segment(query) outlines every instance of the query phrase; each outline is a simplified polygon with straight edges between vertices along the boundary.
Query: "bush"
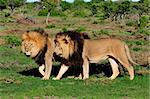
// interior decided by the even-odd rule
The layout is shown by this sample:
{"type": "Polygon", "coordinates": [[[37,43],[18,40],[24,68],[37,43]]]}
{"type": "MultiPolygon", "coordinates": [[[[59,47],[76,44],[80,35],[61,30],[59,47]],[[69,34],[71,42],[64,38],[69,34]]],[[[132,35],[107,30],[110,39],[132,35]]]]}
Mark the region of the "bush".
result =
{"type": "Polygon", "coordinates": [[[86,29],[87,28],[81,26],[77,28],[76,31],[81,32],[81,31],[85,31],[86,29]]]}
{"type": "Polygon", "coordinates": [[[111,32],[112,34],[112,30],[105,29],[101,29],[103,30],[100,30],[100,34],[110,35],[111,32]]]}
{"type": "Polygon", "coordinates": [[[38,16],[47,16],[48,12],[48,10],[47,9],[43,9],[38,12],[38,16]]]}
{"type": "Polygon", "coordinates": [[[148,36],[150,35],[150,31],[147,27],[147,29],[139,29],[138,32],[144,34],[148,36]]]}
{"type": "Polygon", "coordinates": [[[140,29],[136,30],[138,31],[132,32],[132,35],[137,34],[141,34],[149,36],[150,34],[150,30],[147,28],[144,28],[140,29]]]}
{"type": "Polygon", "coordinates": [[[141,15],[139,22],[140,20],[140,28],[145,28],[148,24],[150,17],[147,15],[143,15],[142,17],[141,15]]]}
{"type": "Polygon", "coordinates": [[[138,26],[138,22],[135,20],[128,20],[126,24],[128,26],[136,26],[134,27],[138,26]]]}
{"type": "Polygon", "coordinates": [[[6,17],[8,18],[0,18],[0,22],[3,23],[15,22],[16,20],[12,18],[6,17]]]}
{"type": "Polygon", "coordinates": [[[57,9],[53,9],[52,11],[51,9],[50,16],[65,16],[65,13],[64,15],[62,11],[57,9]]]}
{"type": "Polygon", "coordinates": [[[62,28],[63,33],[64,32],[67,32],[68,30],[68,29],[64,27],[65,28],[62,28]]]}
{"type": "Polygon", "coordinates": [[[20,46],[21,44],[21,39],[17,38],[19,37],[13,36],[6,36],[5,41],[6,39],[7,43],[13,46],[20,46]]]}
{"type": "Polygon", "coordinates": [[[53,24],[49,25],[47,25],[46,28],[53,28],[57,27],[53,24]]]}
{"type": "Polygon", "coordinates": [[[74,17],[87,17],[92,15],[92,12],[90,10],[86,9],[83,9],[79,10],[75,10],[75,12],[73,14],[74,17]]]}

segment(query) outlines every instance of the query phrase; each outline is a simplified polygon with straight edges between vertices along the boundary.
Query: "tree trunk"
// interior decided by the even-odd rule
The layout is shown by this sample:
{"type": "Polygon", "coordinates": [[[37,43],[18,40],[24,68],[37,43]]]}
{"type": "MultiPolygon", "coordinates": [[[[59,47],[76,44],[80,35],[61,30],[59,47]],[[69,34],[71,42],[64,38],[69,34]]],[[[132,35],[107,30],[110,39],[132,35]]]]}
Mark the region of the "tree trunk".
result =
{"type": "Polygon", "coordinates": [[[46,20],[46,25],[48,25],[48,19],[50,15],[50,12],[48,12],[46,20]]]}

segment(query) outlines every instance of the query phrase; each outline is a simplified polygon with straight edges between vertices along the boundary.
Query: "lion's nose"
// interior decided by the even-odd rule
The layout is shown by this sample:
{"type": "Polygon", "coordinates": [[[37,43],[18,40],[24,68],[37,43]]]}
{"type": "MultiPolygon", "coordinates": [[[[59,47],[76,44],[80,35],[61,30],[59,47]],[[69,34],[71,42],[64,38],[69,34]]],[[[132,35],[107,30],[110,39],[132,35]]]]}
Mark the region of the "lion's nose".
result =
{"type": "Polygon", "coordinates": [[[25,55],[28,57],[32,56],[31,55],[31,53],[29,52],[25,52],[25,55]]]}

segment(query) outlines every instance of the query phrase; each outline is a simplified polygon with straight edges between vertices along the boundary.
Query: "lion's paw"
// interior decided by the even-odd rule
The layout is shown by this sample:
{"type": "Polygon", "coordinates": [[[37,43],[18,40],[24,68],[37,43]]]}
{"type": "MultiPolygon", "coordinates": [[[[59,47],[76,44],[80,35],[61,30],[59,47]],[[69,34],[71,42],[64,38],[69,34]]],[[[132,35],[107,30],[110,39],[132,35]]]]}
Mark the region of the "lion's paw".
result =
{"type": "Polygon", "coordinates": [[[55,77],[51,79],[54,80],[61,80],[55,77]]]}
{"type": "Polygon", "coordinates": [[[114,80],[116,78],[112,76],[107,79],[111,80],[114,80]]]}
{"type": "Polygon", "coordinates": [[[42,80],[49,80],[49,77],[43,77],[42,80]]]}

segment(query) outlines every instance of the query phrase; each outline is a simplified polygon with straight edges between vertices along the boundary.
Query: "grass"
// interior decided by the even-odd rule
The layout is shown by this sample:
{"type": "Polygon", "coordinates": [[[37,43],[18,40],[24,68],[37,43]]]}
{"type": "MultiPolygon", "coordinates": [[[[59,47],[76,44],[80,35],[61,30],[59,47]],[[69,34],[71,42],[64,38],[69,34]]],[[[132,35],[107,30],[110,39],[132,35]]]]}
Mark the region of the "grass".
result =
{"type": "MultiPolygon", "coordinates": [[[[94,72],[88,80],[78,80],[71,78],[67,78],[65,77],[59,81],[53,81],[52,78],[56,75],[54,74],[51,75],[50,80],[41,80],[40,74],[37,74],[38,70],[37,64],[30,58],[28,58],[21,53],[20,48],[20,39],[15,36],[5,33],[9,36],[1,36],[0,39],[4,39],[7,43],[6,45],[0,45],[0,99],[12,99],[10,98],[17,99],[56,99],[146,99],[150,98],[150,92],[149,94],[150,86],[149,88],[150,83],[150,79],[149,75],[145,73],[140,75],[141,74],[136,74],[134,80],[130,82],[128,73],[123,74],[123,77],[119,77],[113,81],[109,80],[106,76],[101,73],[94,72]]],[[[59,17],[51,17],[49,18],[52,23],[46,26],[41,22],[45,22],[45,17],[34,17],[41,23],[33,25],[20,24],[16,23],[6,24],[6,26],[0,26],[0,30],[15,29],[27,30],[36,28],[39,26],[47,30],[50,35],[56,34],[61,31],[73,30],[77,30],[83,32],[87,32],[91,36],[93,32],[93,38],[97,38],[102,36],[106,36],[117,35],[122,37],[122,38],[126,37],[125,40],[128,45],[133,47],[133,51],[144,51],[143,49],[148,45],[148,41],[144,39],[132,39],[127,37],[139,35],[144,35],[145,38],[149,33],[147,29],[140,29],[132,33],[124,31],[115,25],[111,24],[109,22],[102,20],[90,18],[75,18],[63,17],[65,18],[59,17]],[[112,27],[115,27],[114,31],[112,27]]],[[[145,67],[138,66],[140,68],[136,67],[135,70],[136,72],[140,70],[145,70],[145,67]]],[[[55,63],[54,62],[54,69],[57,65],[59,64],[55,63]]],[[[149,67],[147,66],[146,70],[149,70],[149,67]]],[[[54,73],[58,74],[58,71],[54,73]]],[[[19,32],[20,34],[23,32],[19,32]]]]}
{"type": "Polygon", "coordinates": [[[5,97],[2,99],[12,97],[16,99],[19,97],[23,98],[23,97],[27,96],[28,97],[40,97],[47,96],[51,97],[54,96],[60,98],[74,98],[72,97],[79,98],[83,98],[90,99],[92,98],[97,99],[101,97],[101,99],[116,99],[129,97],[127,98],[131,99],[148,99],[149,95],[149,85],[148,87],[149,81],[149,76],[146,75],[142,76],[136,76],[134,80],[130,81],[127,77],[120,77],[113,81],[107,80],[107,78],[94,78],[94,77],[84,81],[80,80],[76,80],[67,78],[65,78],[60,81],[55,81],[51,80],[45,81],[42,80],[38,77],[27,76],[23,76],[15,72],[16,71],[6,70],[2,69],[1,71],[0,69],[1,75],[0,73],[1,79],[0,77],[1,89],[0,96],[5,97]]]}
{"type": "Polygon", "coordinates": [[[46,97],[52,99],[105,99],[148,99],[149,97],[149,81],[150,79],[149,75],[137,75],[136,73],[135,79],[132,81],[129,80],[129,76],[128,75],[124,75],[124,77],[119,77],[113,81],[109,80],[106,76],[103,76],[99,78],[98,77],[94,75],[90,76],[90,79],[86,80],[77,80],[69,78],[64,78],[60,81],[56,81],[52,80],[53,74],[50,79],[51,80],[41,80],[41,77],[36,77],[32,75],[24,75],[19,72],[21,72],[26,70],[30,70],[34,68],[38,70],[37,66],[32,59],[26,57],[21,53],[20,52],[20,47],[12,48],[9,47],[9,45],[1,45],[0,48],[0,79],[0,95],[2,99],[11,99],[9,98],[18,99],[23,99],[25,98],[34,99],[36,98],[45,99],[46,97]]]}

